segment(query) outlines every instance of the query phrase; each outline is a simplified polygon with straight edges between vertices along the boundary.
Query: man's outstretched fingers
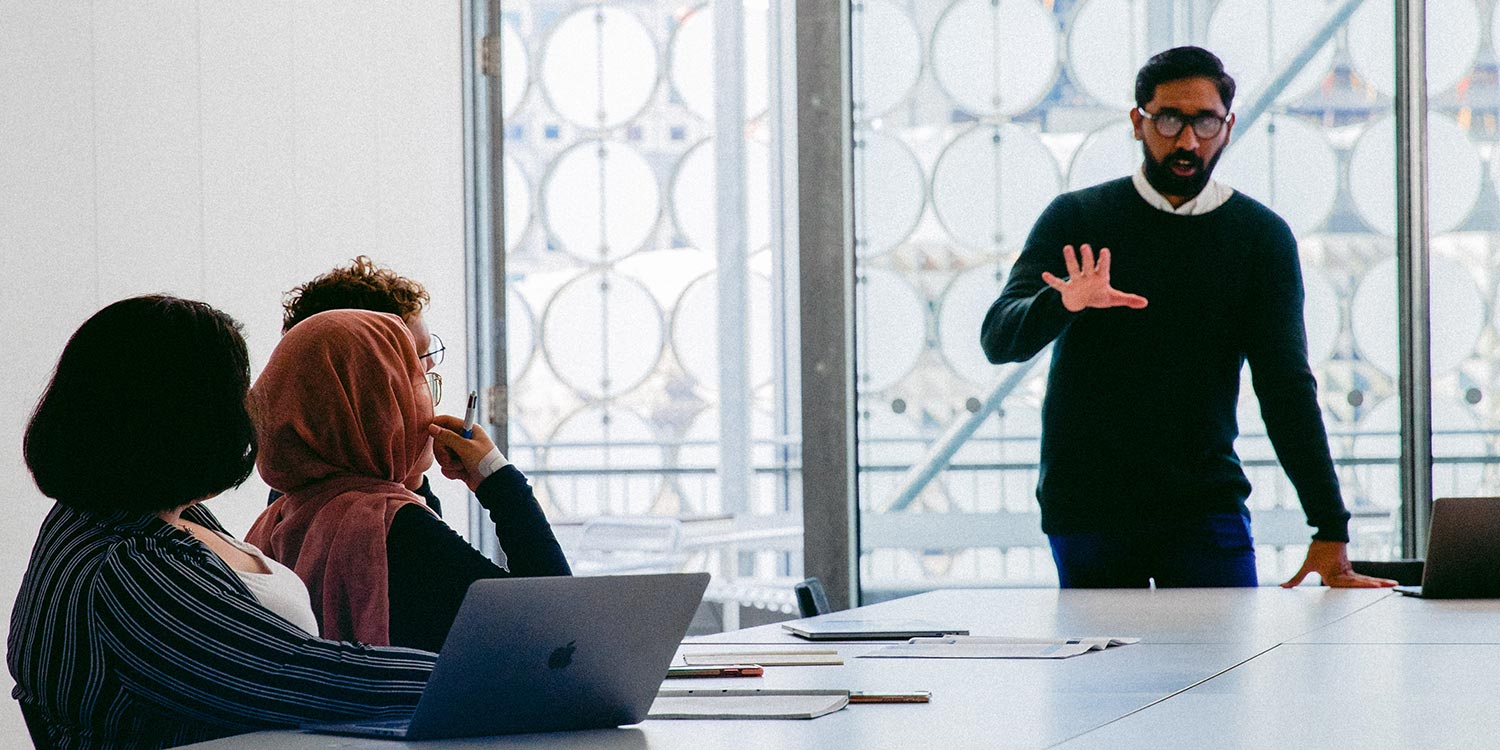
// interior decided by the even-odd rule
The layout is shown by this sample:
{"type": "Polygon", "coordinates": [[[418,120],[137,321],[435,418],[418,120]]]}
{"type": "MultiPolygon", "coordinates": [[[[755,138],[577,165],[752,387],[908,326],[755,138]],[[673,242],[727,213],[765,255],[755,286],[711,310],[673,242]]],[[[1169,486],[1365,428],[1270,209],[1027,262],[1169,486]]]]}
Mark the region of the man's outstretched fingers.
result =
{"type": "Polygon", "coordinates": [[[1065,245],[1063,249],[1063,253],[1065,260],[1065,267],[1070,278],[1076,278],[1080,273],[1080,269],[1078,260],[1074,252],[1074,246],[1070,245],[1065,245]]]}

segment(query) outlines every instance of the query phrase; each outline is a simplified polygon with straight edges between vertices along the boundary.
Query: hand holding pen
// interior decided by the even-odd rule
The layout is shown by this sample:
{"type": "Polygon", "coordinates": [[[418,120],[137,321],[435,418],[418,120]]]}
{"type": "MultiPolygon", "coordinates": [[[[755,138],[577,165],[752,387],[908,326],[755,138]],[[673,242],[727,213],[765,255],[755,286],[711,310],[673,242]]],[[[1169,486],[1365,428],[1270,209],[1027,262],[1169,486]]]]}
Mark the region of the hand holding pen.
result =
{"type": "Polygon", "coordinates": [[[433,439],[434,454],[444,476],[464,481],[473,491],[493,469],[484,471],[495,463],[491,457],[492,453],[498,456],[500,462],[496,468],[507,463],[483,428],[472,422],[466,426],[465,421],[450,415],[436,415],[428,429],[433,439]],[[464,437],[465,431],[470,431],[471,437],[464,437]]]}
{"type": "Polygon", "coordinates": [[[477,391],[470,391],[468,396],[465,414],[462,429],[460,433],[465,439],[472,439],[478,402],[478,395],[477,391]]]}

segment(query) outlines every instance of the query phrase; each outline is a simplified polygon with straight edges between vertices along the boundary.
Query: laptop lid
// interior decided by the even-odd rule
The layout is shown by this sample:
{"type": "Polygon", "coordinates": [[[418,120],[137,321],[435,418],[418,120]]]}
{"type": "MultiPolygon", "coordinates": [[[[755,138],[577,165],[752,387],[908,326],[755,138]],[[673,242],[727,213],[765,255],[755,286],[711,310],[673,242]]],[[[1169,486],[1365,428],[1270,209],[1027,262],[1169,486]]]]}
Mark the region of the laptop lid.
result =
{"type": "Polygon", "coordinates": [[[945,635],[967,635],[970,631],[941,623],[914,619],[862,619],[851,617],[846,614],[833,614],[783,623],[782,627],[792,634],[810,640],[896,640],[917,637],[933,637],[945,635]]]}
{"type": "Polygon", "coordinates": [[[490,579],[477,581],[470,587],[405,735],[409,740],[612,727],[644,721],[670,663],[700,603],[709,579],[708,573],[615,576],[490,579]]]}
{"type": "Polygon", "coordinates": [[[1500,497],[1469,497],[1465,498],[1437,498],[1433,504],[1427,554],[1423,572],[1421,596],[1425,598],[1500,598],[1500,497]]]}

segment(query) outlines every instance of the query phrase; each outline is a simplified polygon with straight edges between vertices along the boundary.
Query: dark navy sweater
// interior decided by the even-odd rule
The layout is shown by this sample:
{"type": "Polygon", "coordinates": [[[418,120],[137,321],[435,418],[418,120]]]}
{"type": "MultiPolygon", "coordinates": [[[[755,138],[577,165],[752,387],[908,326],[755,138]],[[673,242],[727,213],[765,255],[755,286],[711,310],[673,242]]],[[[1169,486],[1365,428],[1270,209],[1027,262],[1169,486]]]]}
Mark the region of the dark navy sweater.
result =
{"type": "Polygon", "coordinates": [[[1347,541],[1348,513],[1342,504],[1306,351],[1302,283],[1295,239],[1284,221],[1260,203],[1237,192],[1219,208],[1198,216],[1174,215],[1153,207],[1141,197],[1128,177],[1057,197],[1038,220],[999,298],[988,311],[980,332],[983,348],[991,362],[1025,361],[1055,340],[1044,405],[1038,496],[1046,534],[1145,529],[1164,521],[1223,512],[1247,513],[1245,502],[1251,488],[1233,448],[1241,369],[1247,360],[1270,439],[1319,540],[1347,541]],[[1062,306],[1060,294],[1040,280],[1043,270],[1066,278],[1062,247],[1085,244],[1111,250],[1113,288],[1148,298],[1146,309],[1088,309],[1074,314],[1062,306]]]}

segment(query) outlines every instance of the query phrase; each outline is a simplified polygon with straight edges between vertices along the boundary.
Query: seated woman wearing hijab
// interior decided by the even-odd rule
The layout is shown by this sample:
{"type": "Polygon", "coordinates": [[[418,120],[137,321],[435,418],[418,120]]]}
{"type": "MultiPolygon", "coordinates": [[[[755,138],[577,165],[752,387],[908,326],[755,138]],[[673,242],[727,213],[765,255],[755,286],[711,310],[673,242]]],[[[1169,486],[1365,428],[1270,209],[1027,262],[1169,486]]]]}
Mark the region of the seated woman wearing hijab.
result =
{"type": "Polygon", "coordinates": [[[508,463],[478,425],[471,440],[458,434],[463,422],[447,415],[434,418],[433,376],[424,371],[409,330],[396,315],[359,310],[333,310],[314,315],[285,333],[251,391],[250,404],[260,438],[259,474],[284,495],[262,512],[246,539],[296,571],[308,587],[324,637],[439,650],[471,582],[488,577],[570,575],[570,568],[524,475],[508,463]],[[427,508],[415,492],[433,459],[432,441],[436,440],[443,474],[466,482],[489,513],[509,566],[503,569],[479,553],[427,508]]]}
{"type": "Polygon", "coordinates": [[[93,315],[70,339],[25,432],[25,461],[42,493],[57,500],[42,525],[12,613],[7,659],[23,714],[38,747],[159,749],[277,726],[410,714],[433,668],[435,655],[415,650],[371,647],[318,639],[306,591],[295,575],[229,535],[201,502],[243,482],[254,465],[257,440],[244,404],[250,376],[247,351],[236,321],[204,303],[154,295],[118,301],[93,315]]]}

